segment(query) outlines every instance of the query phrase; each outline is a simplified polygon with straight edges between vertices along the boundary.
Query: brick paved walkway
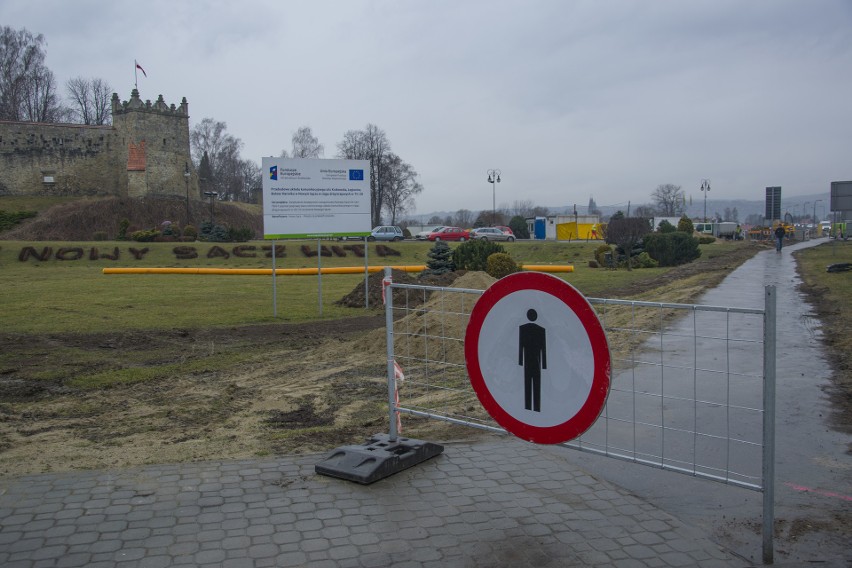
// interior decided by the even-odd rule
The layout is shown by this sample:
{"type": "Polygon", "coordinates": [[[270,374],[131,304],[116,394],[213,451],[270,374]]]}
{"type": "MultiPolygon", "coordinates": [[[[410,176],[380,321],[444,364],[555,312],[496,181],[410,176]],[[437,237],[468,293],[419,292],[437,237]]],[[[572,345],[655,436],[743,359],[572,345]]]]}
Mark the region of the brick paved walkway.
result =
{"type": "Polygon", "coordinates": [[[486,437],[483,442],[447,444],[444,455],[367,487],[314,474],[314,466],[323,456],[288,456],[272,459],[147,466],[130,470],[39,475],[0,480],[0,567],[138,567],[199,566],[236,567],[292,566],[331,567],[542,567],[585,566],[642,567],[712,567],[749,566],[746,561],[728,554],[703,534],[624,491],[593,478],[565,459],[570,452],[542,448],[511,438],[486,437]]]}

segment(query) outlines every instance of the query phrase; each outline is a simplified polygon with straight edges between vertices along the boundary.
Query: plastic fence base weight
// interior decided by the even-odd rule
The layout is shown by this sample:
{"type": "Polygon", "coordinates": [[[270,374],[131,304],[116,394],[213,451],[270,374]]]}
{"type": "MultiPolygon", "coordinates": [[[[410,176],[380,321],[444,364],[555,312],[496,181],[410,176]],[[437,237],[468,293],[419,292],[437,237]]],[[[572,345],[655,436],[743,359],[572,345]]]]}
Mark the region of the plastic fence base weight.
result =
{"type": "Polygon", "coordinates": [[[441,445],[425,441],[399,437],[392,443],[388,434],[376,434],[360,445],[341,446],[332,451],[329,456],[315,466],[315,471],[319,474],[343,479],[366,485],[387,477],[425,461],[442,453],[445,448],[441,445]]]}

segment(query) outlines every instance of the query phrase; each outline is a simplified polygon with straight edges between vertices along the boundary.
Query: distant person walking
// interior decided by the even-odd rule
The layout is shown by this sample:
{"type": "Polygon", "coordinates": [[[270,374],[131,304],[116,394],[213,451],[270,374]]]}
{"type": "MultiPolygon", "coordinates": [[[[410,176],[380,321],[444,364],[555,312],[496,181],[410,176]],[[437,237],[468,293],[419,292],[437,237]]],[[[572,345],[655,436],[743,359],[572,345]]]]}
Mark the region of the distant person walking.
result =
{"type": "Polygon", "coordinates": [[[783,244],[783,240],[786,234],[786,231],[783,225],[779,224],[777,228],[775,229],[774,234],[776,241],[776,251],[780,253],[782,249],[783,244]]]}

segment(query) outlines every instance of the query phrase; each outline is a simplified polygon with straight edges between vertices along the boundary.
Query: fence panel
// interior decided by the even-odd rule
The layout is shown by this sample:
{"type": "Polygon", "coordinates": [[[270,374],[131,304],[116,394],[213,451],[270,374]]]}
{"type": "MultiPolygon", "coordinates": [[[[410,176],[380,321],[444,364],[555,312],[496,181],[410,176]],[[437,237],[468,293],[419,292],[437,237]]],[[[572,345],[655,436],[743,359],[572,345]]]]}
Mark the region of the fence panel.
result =
{"type": "MultiPolygon", "coordinates": [[[[598,421],[581,437],[565,444],[569,447],[754,489],[762,490],[763,418],[763,380],[764,310],[590,298],[607,332],[614,365],[609,399],[598,421]]],[[[483,409],[467,378],[464,357],[464,334],[471,311],[482,290],[391,284],[394,291],[389,331],[389,353],[405,371],[405,383],[400,389],[396,411],[494,431],[503,431],[483,409]]]]}
{"type": "MultiPolygon", "coordinates": [[[[765,309],[755,309],[589,298],[606,331],[613,364],[610,394],[601,416],[586,433],[564,446],[763,492],[763,560],[772,563],[774,449],[775,287],[767,287],[765,309]]],[[[391,284],[387,307],[388,385],[391,418],[400,412],[503,433],[482,407],[468,380],[464,357],[464,337],[470,314],[482,290],[391,284]],[[394,360],[404,369],[405,383],[397,390],[394,377],[394,360]]],[[[396,421],[391,419],[391,436],[396,434],[396,421]]]]}

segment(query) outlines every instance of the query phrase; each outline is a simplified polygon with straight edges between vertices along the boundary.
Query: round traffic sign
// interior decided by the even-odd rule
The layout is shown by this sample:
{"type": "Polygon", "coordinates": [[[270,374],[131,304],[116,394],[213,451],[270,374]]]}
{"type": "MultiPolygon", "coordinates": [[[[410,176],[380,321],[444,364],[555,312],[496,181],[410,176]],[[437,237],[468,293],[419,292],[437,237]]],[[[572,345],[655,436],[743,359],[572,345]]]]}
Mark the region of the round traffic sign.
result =
{"type": "Polygon", "coordinates": [[[535,443],[554,444],[574,439],[590,428],[602,411],[609,392],[611,377],[611,360],[606,334],[593,308],[582,294],[564,281],[547,273],[515,273],[497,281],[485,291],[473,308],[465,335],[465,361],[471,384],[483,406],[497,423],[516,436],[535,443]]]}

